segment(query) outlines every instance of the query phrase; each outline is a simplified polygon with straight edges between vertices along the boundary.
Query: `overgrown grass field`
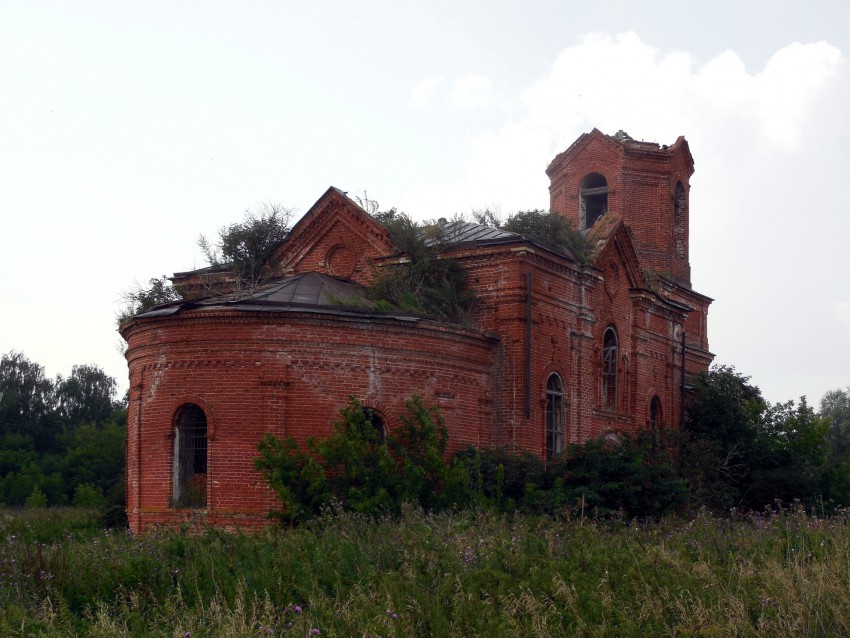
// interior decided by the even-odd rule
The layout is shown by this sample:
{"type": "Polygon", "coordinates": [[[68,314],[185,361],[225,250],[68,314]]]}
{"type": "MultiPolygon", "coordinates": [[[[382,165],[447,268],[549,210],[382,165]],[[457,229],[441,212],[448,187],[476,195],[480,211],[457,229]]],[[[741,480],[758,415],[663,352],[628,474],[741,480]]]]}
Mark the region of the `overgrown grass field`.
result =
{"type": "Polygon", "coordinates": [[[297,528],[275,528],[256,536],[210,530],[202,536],[164,530],[134,537],[125,530],[100,530],[94,512],[70,509],[0,511],[0,636],[345,636],[845,636],[850,635],[850,511],[823,518],[794,509],[720,519],[707,514],[646,524],[501,515],[485,512],[426,514],[406,508],[400,519],[378,519],[332,511],[297,528]]]}

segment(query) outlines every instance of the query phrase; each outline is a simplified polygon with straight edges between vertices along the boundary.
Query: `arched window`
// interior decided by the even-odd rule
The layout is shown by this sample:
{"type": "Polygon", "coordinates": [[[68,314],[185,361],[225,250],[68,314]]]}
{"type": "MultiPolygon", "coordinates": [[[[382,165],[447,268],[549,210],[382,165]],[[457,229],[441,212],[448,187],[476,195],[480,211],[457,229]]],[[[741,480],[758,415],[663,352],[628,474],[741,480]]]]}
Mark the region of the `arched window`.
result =
{"type": "Polygon", "coordinates": [[[563,451],[564,445],[564,421],[563,398],[563,387],[559,375],[553,373],[548,377],[546,393],[546,458],[549,460],[563,451]]]}
{"type": "Polygon", "coordinates": [[[204,508],[207,503],[207,420],[204,411],[196,404],[185,404],[179,408],[175,416],[174,456],[173,461],[173,489],[172,496],[175,507],[188,508],[204,508]]]}
{"type": "Polygon", "coordinates": [[[605,409],[613,411],[617,409],[618,385],[618,341],[616,332],[613,326],[609,326],[604,333],[603,348],[603,368],[602,372],[603,390],[603,399],[605,409]]]}
{"type": "Polygon", "coordinates": [[[674,216],[673,231],[674,251],[677,258],[682,259],[686,258],[686,250],[685,248],[687,239],[685,231],[688,208],[687,192],[682,182],[677,182],[675,190],[674,207],[674,216]]]}
{"type": "Polygon", "coordinates": [[[579,229],[583,230],[592,227],[596,220],[608,211],[608,186],[605,177],[598,173],[591,173],[583,178],[579,191],[579,229]]]}
{"type": "Polygon", "coordinates": [[[650,428],[654,437],[657,436],[658,430],[662,423],[662,411],[660,399],[654,395],[650,403],[650,428]]]}
{"type": "Polygon", "coordinates": [[[364,408],[367,422],[374,428],[378,435],[378,439],[383,442],[387,435],[387,428],[385,420],[379,412],[371,408],[364,408]]]}

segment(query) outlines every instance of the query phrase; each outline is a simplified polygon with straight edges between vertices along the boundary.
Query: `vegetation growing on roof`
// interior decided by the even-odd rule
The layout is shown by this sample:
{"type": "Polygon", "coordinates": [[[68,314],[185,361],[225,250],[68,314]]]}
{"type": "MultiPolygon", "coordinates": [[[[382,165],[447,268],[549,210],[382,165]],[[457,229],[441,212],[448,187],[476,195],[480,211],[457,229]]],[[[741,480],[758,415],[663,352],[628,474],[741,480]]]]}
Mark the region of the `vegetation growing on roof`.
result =
{"type": "Polygon", "coordinates": [[[168,279],[164,276],[158,278],[151,278],[146,287],[137,282],[127,290],[122,293],[121,298],[122,305],[116,318],[119,325],[128,318],[147,311],[156,306],[181,299],[181,294],[172,285],[168,279]]]}
{"type": "Polygon", "coordinates": [[[116,318],[119,324],[133,316],[145,312],[158,305],[182,299],[233,293],[240,297],[247,295],[273,275],[272,266],[269,262],[276,248],[286,237],[289,231],[293,211],[274,203],[266,203],[254,211],[246,210],[242,221],[219,228],[217,240],[213,242],[201,233],[197,242],[211,269],[198,276],[199,284],[189,285],[184,280],[173,286],[168,277],[151,278],[146,286],[136,283],[121,295],[122,306],[116,318]]]}
{"type": "Polygon", "coordinates": [[[289,232],[293,211],[275,203],[264,203],[256,211],[246,210],[242,222],[232,223],[219,229],[217,241],[212,242],[203,234],[199,236],[198,245],[210,265],[215,268],[223,268],[230,272],[235,278],[233,282],[234,292],[245,291],[249,292],[264,282],[272,275],[270,260],[276,248],[286,237],[289,232]]]}
{"type": "Polygon", "coordinates": [[[390,239],[405,258],[399,263],[382,267],[376,271],[374,280],[368,290],[369,297],[375,301],[375,309],[387,311],[397,308],[406,312],[426,314],[460,322],[467,317],[476,300],[475,293],[468,288],[466,272],[459,262],[441,255],[445,245],[443,238],[443,225],[436,223],[419,224],[394,208],[388,211],[375,213],[373,217],[386,229],[390,239]]]}
{"type": "Polygon", "coordinates": [[[477,223],[516,233],[537,241],[553,248],[559,252],[571,254],[580,264],[588,264],[591,259],[591,248],[590,243],[580,231],[574,229],[570,220],[554,212],[535,209],[524,211],[519,211],[508,216],[506,220],[502,221],[492,211],[474,212],[473,217],[477,223]]]}
{"type": "MultiPolygon", "coordinates": [[[[458,321],[467,316],[475,301],[475,293],[467,288],[466,273],[458,261],[440,256],[446,244],[445,235],[452,222],[428,222],[420,224],[394,209],[378,213],[376,203],[369,200],[372,205],[371,214],[387,231],[392,242],[408,260],[401,264],[381,268],[369,290],[370,297],[375,300],[375,310],[391,310],[396,308],[409,312],[419,312],[458,321]]],[[[572,255],[580,264],[588,264],[591,259],[590,244],[580,232],[575,230],[569,220],[555,213],[539,210],[518,211],[502,221],[490,211],[473,214],[474,222],[519,234],[548,246],[559,252],[572,255]]]]}

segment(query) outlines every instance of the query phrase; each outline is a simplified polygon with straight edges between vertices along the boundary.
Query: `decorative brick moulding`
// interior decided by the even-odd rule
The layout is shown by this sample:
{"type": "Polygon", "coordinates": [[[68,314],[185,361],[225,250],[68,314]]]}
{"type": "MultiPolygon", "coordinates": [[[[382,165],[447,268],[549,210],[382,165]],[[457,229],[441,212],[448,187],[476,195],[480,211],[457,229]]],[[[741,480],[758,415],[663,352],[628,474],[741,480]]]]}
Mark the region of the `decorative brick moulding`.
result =
{"type": "MultiPolygon", "coordinates": [[[[252,466],[263,433],[305,441],[307,437],[329,435],[333,420],[352,395],[375,412],[391,432],[412,394],[440,408],[449,432],[449,454],[465,446],[519,446],[547,460],[572,442],[644,428],[679,425],[689,378],[711,364],[706,332],[709,298],[691,289],[688,251],[689,181],[695,163],[683,136],[669,146],[636,141],[621,131],[611,137],[595,130],[580,137],[549,164],[551,210],[572,220],[590,242],[592,252],[589,264],[523,236],[467,223],[453,228],[445,255],[462,263],[478,301],[465,325],[393,312],[379,313],[355,302],[378,269],[396,263],[400,256],[382,227],[339,189],[330,188],[293,228],[271,259],[276,277],[250,294],[178,301],[130,318],[122,324],[131,385],[127,435],[127,513],[134,532],[159,524],[255,528],[265,525],[278,500],[252,466]]],[[[174,281],[190,291],[203,290],[206,270],[175,274],[174,281]]]]}

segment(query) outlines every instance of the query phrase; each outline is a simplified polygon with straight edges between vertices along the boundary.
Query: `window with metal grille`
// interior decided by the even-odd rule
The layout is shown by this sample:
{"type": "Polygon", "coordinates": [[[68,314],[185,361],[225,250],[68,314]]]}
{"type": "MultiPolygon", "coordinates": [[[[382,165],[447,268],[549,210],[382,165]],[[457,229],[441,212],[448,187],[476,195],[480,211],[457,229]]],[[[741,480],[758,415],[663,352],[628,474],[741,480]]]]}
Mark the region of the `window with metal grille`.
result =
{"type": "Polygon", "coordinates": [[[564,450],[564,422],[563,399],[563,388],[560,376],[553,372],[548,379],[546,393],[546,459],[550,460],[564,450]]]}
{"type": "Polygon", "coordinates": [[[617,409],[618,385],[618,341],[615,329],[609,325],[604,334],[603,347],[603,369],[602,374],[604,407],[609,410],[613,411],[617,409]]]}
{"type": "Polygon", "coordinates": [[[205,413],[198,405],[186,404],[178,410],[175,421],[173,484],[173,499],[175,507],[190,508],[202,508],[207,506],[207,421],[205,413]]]}

